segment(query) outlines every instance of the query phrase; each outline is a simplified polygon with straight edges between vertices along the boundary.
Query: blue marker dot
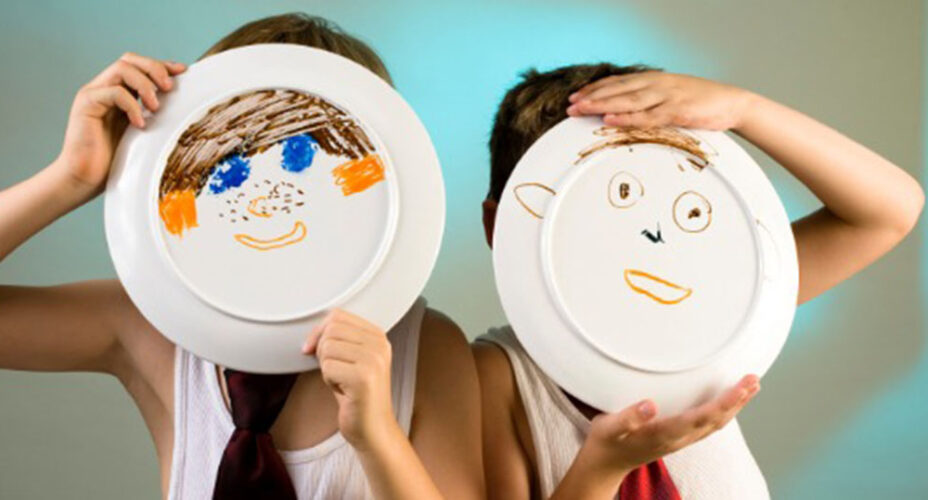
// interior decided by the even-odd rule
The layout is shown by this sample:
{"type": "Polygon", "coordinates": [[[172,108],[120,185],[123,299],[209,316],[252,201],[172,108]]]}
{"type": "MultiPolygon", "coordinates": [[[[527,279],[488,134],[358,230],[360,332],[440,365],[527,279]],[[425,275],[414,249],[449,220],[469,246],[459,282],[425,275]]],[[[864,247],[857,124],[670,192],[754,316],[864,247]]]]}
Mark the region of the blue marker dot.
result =
{"type": "Polygon", "coordinates": [[[318,142],[309,134],[297,135],[284,140],[281,165],[283,169],[292,172],[301,172],[311,165],[315,154],[319,147],[318,142]]]}
{"type": "Polygon", "coordinates": [[[209,184],[210,193],[219,194],[231,189],[241,186],[249,176],[251,168],[248,159],[244,158],[238,154],[232,154],[221,160],[210,177],[209,184]]]}

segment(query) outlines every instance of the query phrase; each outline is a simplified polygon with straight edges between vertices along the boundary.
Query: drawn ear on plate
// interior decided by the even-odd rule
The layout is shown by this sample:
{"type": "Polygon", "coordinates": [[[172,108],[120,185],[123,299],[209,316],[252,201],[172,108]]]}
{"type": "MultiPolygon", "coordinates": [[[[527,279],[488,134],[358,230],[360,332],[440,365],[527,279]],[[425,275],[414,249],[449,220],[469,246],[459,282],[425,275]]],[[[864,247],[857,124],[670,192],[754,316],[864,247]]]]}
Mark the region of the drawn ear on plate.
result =
{"type": "Polygon", "coordinates": [[[539,219],[543,219],[546,207],[551,198],[556,195],[555,190],[543,184],[535,182],[528,182],[517,185],[512,189],[516,199],[523,208],[531,215],[539,219]]]}

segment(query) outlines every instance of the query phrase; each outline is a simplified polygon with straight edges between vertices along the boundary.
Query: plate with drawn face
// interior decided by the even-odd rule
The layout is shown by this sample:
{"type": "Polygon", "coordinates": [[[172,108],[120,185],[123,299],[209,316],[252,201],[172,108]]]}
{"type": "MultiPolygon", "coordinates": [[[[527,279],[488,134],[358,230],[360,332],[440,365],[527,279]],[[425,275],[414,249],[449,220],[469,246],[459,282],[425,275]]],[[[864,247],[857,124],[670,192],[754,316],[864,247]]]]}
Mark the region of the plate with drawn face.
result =
{"type": "Polygon", "coordinates": [[[789,220],[771,184],[750,157],[724,133],[681,129],[634,130],[605,127],[598,118],[570,118],[553,128],[531,147],[514,170],[499,205],[494,236],[494,265],[501,301],[517,336],[538,365],[561,386],[587,404],[611,412],[644,398],[652,398],[667,412],[677,412],[709,398],[748,373],[763,374],[781,349],[792,321],[798,287],[798,267],[789,220]]]}
{"type": "Polygon", "coordinates": [[[439,164],[427,134],[412,110],[387,83],[361,66],[328,52],[299,46],[268,44],[232,50],[200,61],[177,79],[177,90],[167,95],[144,131],[129,130],[119,146],[107,189],[105,219],[109,246],[119,277],[141,312],[163,333],[184,348],[223,365],[254,372],[285,372],[314,368],[315,360],[302,355],[299,348],[309,330],[333,307],[342,307],[388,329],[398,320],[420,292],[435,260],[443,226],[444,200],[439,164]]]}

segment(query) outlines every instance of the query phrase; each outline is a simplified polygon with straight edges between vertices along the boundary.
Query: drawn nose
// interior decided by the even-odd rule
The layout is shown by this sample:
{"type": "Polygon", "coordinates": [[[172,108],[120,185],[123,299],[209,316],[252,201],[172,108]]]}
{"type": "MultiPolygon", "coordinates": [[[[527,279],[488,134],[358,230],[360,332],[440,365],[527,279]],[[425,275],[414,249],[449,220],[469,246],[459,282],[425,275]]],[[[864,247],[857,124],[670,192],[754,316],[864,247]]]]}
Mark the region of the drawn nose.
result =
{"type": "Polygon", "coordinates": [[[266,197],[262,196],[258,196],[250,201],[247,208],[248,212],[258,217],[267,218],[271,217],[271,213],[267,209],[266,201],[266,197]]]}
{"type": "Polygon", "coordinates": [[[641,235],[647,238],[650,242],[655,243],[664,243],[661,232],[660,227],[658,222],[656,229],[656,232],[652,232],[649,228],[646,228],[641,231],[641,235]]]}

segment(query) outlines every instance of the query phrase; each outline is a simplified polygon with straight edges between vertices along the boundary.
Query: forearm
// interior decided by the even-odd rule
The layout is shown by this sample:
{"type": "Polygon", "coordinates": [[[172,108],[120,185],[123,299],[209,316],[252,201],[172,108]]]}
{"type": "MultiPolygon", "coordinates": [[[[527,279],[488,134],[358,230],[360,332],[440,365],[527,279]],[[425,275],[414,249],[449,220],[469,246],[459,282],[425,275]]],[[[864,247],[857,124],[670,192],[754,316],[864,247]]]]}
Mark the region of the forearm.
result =
{"type": "Polygon", "coordinates": [[[361,462],[375,498],[382,499],[442,499],[441,495],[409,441],[398,426],[393,425],[368,447],[356,448],[356,452],[361,462]]]}
{"type": "Polygon", "coordinates": [[[904,171],[879,155],[831,128],[799,112],[761,96],[753,95],[751,103],[734,131],[761,149],[784,167],[811,190],[816,197],[834,214],[848,224],[859,227],[897,229],[905,233],[913,225],[921,209],[924,197],[917,181],[904,171]]]}
{"type": "Polygon", "coordinates": [[[54,163],[29,178],[0,192],[0,261],[26,240],[59,217],[79,206],[93,195],[88,190],[78,185],[59,164],[54,163]]]}
{"type": "Polygon", "coordinates": [[[571,499],[581,498],[586,499],[599,499],[610,500],[616,497],[619,488],[627,473],[620,468],[609,466],[587,441],[583,446],[571,465],[567,473],[558,485],[551,497],[552,500],[571,499]]]}

